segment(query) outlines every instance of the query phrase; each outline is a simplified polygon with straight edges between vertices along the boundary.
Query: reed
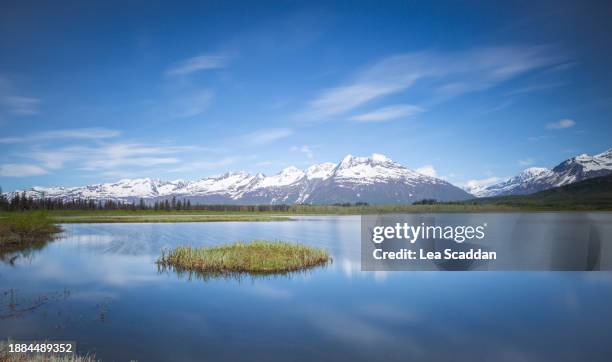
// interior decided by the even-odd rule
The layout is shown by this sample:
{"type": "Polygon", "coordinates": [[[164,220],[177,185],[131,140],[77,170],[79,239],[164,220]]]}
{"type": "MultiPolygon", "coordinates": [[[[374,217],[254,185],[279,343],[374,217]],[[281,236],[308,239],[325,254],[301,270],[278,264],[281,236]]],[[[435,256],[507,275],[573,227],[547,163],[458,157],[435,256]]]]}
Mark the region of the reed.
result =
{"type": "Polygon", "coordinates": [[[163,251],[157,262],[161,266],[172,267],[180,271],[195,271],[213,273],[255,273],[259,274],[276,273],[282,273],[302,270],[319,265],[323,265],[329,262],[331,258],[326,250],[288,242],[256,240],[248,243],[240,242],[219,246],[194,248],[190,246],[181,246],[169,251],[163,251]]]}

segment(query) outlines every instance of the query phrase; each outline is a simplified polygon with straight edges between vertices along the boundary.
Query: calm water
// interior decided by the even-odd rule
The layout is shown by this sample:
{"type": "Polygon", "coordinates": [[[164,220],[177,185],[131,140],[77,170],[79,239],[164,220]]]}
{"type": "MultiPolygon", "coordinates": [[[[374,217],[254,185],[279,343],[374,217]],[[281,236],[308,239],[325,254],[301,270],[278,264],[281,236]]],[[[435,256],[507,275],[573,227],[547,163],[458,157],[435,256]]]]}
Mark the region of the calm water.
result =
{"type": "Polygon", "coordinates": [[[79,353],[92,352],[104,360],[158,360],[297,361],[308,360],[401,361],[412,360],[457,361],[489,360],[502,361],[609,361],[612,357],[612,273],[605,272],[360,272],[360,217],[305,217],[293,222],[243,223],[106,224],[65,225],[65,237],[25,257],[7,258],[0,264],[0,338],[76,340],[79,353]],[[178,276],[172,272],[159,273],[154,262],[161,249],[184,244],[207,245],[258,238],[288,240],[328,248],[334,257],[333,265],[288,277],[198,280],[178,276]]]}

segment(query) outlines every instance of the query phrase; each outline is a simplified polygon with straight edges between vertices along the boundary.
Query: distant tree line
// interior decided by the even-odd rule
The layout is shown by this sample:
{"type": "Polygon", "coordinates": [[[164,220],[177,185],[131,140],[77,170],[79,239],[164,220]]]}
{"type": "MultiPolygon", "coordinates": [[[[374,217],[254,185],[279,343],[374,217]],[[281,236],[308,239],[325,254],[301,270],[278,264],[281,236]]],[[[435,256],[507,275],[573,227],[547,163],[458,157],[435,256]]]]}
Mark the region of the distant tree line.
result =
{"type": "MultiPolygon", "coordinates": [[[[56,210],[132,210],[175,211],[190,210],[220,212],[272,212],[279,213],[283,212],[296,213],[343,213],[356,211],[375,212],[383,212],[409,210],[409,205],[371,205],[367,202],[345,203],[338,203],[327,205],[295,204],[253,205],[223,204],[193,204],[189,198],[173,198],[151,200],[139,199],[135,201],[107,200],[99,200],[78,198],[67,200],[43,196],[34,198],[24,192],[20,193],[4,194],[0,186],[0,211],[56,210]]],[[[413,205],[432,205],[441,203],[433,199],[424,199],[413,203],[413,205]]]]}
{"type": "Polygon", "coordinates": [[[347,203],[334,203],[333,206],[345,207],[360,206],[367,206],[370,204],[366,202],[357,202],[353,204],[349,202],[345,202],[347,203]]]}
{"type": "Polygon", "coordinates": [[[430,198],[431,199],[426,199],[428,198],[420,200],[419,200],[412,203],[414,205],[431,205],[440,204],[440,202],[438,200],[430,198]]]}
{"type": "Polygon", "coordinates": [[[19,193],[15,193],[11,198],[4,194],[0,187],[0,211],[18,211],[41,210],[136,210],[140,208],[147,208],[139,204],[130,203],[121,201],[111,200],[76,199],[66,200],[45,197],[35,198],[28,196],[25,192],[19,193]]]}
{"type": "Polygon", "coordinates": [[[56,198],[42,197],[33,198],[24,192],[20,193],[16,193],[11,197],[3,193],[0,187],[0,211],[54,210],[144,210],[167,211],[197,210],[206,211],[233,212],[287,212],[291,209],[289,205],[225,205],[221,204],[217,205],[192,204],[190,199],[178,199],[175,197],[168,199],[149,201],[141,198],[136,202],[132,202],[112,200],[99,200],[78,198],[70,200],[64,200],[56,198]]]}

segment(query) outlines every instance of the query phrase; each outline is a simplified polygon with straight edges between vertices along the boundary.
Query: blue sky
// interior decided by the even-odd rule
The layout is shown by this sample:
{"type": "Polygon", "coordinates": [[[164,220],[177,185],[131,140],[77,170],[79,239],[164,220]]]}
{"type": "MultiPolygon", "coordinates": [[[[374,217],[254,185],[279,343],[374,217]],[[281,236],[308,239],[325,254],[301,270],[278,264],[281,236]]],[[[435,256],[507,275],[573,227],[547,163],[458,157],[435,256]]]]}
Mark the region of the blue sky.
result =
{"type": "Polygon", "coordinates": [[[231,170],[274,173],[291,164],[301,168],[317,162],[337,162],[348,153],[363,156],[380,152],[410,168],[419,169],[460,185],[472,180],[494,180],[510,176],[529,166],[551,166],[578,153],[597,153],[612,147],[612,125],[609,114],[612,102],[610,5],[574,2],[447,2],[248,2],[179,3],[159,2],[38,2],[3,2],[0,14],[0,183],[5,191],[34,186],[64,185],[73,186],[136,177],[195,179],[231,170]]]}

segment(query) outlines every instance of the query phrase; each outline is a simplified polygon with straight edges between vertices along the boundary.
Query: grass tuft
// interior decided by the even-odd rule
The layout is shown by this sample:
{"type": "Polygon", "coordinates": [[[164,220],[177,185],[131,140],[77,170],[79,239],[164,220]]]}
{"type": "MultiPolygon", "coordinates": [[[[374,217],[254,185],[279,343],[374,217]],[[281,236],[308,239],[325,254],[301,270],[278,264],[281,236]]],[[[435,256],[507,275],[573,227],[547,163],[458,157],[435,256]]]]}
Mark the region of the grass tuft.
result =
{"type": "Polygon", "coordinates": [[[249,243],[239,242],[227,245],[195,248],[190,246],[181,246],[169,251],[163,251],[157,262],[161,266],[174,268],[179,271],[191,271],[220,274],[244,273],[267,274],[293,272],[328,263],[332,259],[326,250],[287,242],[256,240],[249,243]]]}

